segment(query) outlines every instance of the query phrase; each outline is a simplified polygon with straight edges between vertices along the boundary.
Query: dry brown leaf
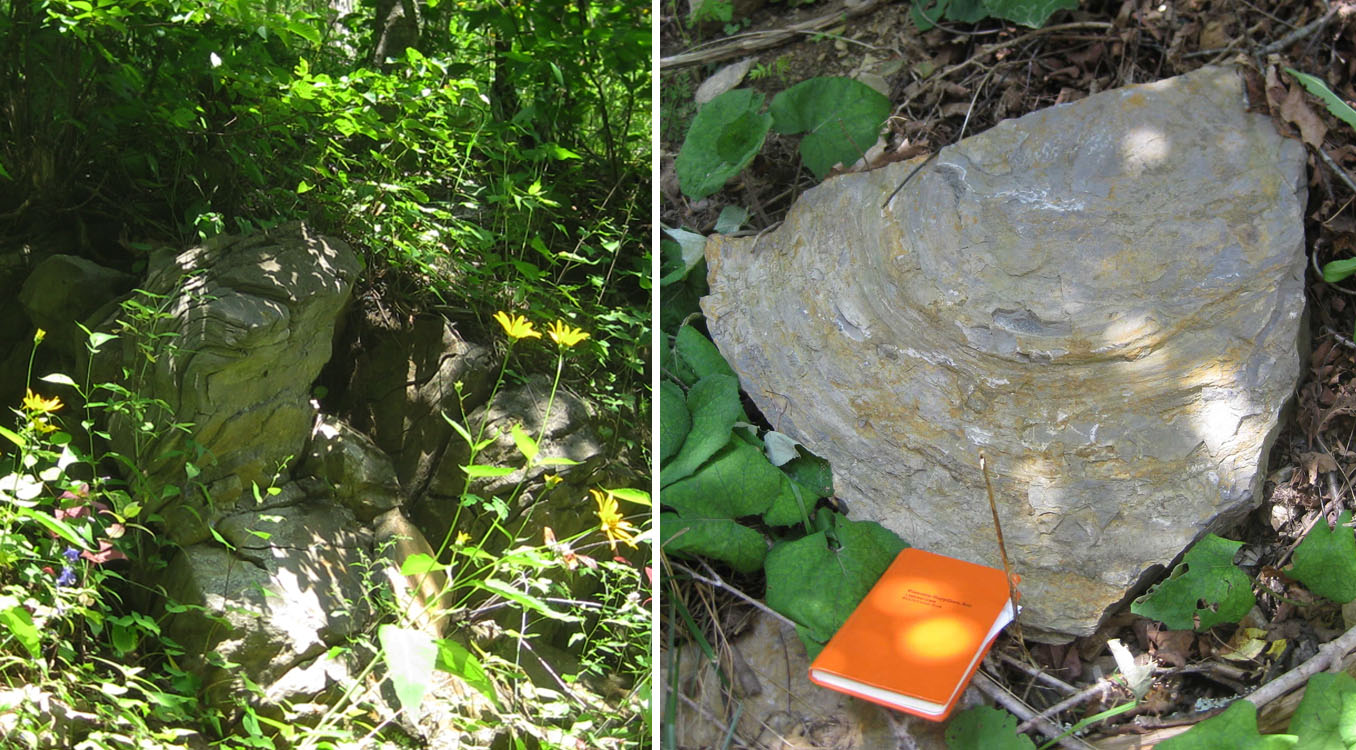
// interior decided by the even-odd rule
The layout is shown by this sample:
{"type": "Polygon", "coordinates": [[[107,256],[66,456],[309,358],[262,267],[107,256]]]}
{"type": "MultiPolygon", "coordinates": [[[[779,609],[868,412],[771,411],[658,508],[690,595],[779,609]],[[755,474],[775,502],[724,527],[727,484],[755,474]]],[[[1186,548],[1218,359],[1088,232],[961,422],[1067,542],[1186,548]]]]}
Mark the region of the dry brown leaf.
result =
{"type": "Polygon", "coordinates": [[[1293,86],[1280,106],[1280,114],[1283,119],[1294,124],[1300,128],[1302,141],[1315,148],[1321,148],[1327,132],[1327,127],[1322,121],[1309,107],[1301,86],[1293,86]]]}
{"type": "Polygon", "coordinates": [[[1302,452],[1299,457],[1310,484],[1315,484],[1319,474],[1335,471],[1339,468],[1332,456],[1325,452],[1302,452]]]}
{"type": "Polygon", "coordinates": [[[1205,50],[1226,48],[1232,40],[1233,35],[1228,32],[1226,21],[1219,19],[1215,19],[1207,22],[1201,31],[1199,39],[1199,48],[1205,50]]]}

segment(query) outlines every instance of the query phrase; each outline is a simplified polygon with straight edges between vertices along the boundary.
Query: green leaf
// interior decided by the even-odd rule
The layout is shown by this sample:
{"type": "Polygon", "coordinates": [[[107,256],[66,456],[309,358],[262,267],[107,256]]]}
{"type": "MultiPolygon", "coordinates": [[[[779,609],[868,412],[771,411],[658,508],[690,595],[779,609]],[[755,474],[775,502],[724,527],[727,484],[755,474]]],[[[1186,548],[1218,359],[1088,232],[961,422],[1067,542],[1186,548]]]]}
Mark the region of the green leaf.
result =
{"type": "Polygon", "coordinates": [[[1189,730],[1157,744],[1158,750],[1220,750],[1224,748],[1231,750],[1281,750],[1294,747],[1296,738],[1292,735],[1271,735],[1263,736],[1258,733],[1256,721],[1257,709],[1252,703],[1236,699],[1224,712],[1198,723],[1189,730]]]}
{"type": "Polygon", "coordinates": [[[661,280],[661,286],[673,283],[682,279],[704,258],[704,251],[706,240],[706,236],[682,229],[675,229],[666,227],[662,230],[670,239],[661,240],[661,246],[666,245],[670,247],[670,252],[664,253],[666,258],[674,257],[671,250],[673,244],[677,245],[677,259],[681,262],[673,271],[661,280]]]}
{"type": "Polygon", "coordinates": [[[748,217],[748,210],[738,205],[726,205],[721,211],[715,223],[715,232],[722,234],[730,234],[739,230],[748,217]]]}
{"type": "Polygon", "coordinates": [[[411,716],[418,707],[427,689],[438,655],[439,649],[430,636],[419,630],[403,628],[390,624],[382,624],[378,632],[382,653],[394,689],[404,711],[411,716]]]}
{"type": "Polygon", "coordinates": [[[687,518],[737,518],[762,514],[769,508],[780,493],[785,476],[769,463],[759,448],[727,432],[725,445],[693,475],[665,487],[661,495],[661,502],[687,518]]]}
{"type": "Polygon", "coordinates": [[[497,707],[498,697],[491,680],[481,663],[465,646],[451,639],[438,639],[434,641],[438,648],[437,669],[460,677],[497,707]]]}
{"type": "Polygon", "coordinates": [[[719,518],[688,518],[664,512],[660,517],[661,541],[662,547],[666,553],[705,557],[725,562],[737,571],[749,574],[762,568],[768,545],[763,535],[732,520],[719,518]]]}
{"type": "Polygon", "coordinates": [[[1356,258],[1332,261],[1324,265],[1322,271],[1322,276],[1325,282],[1330,283],[1334,283],[1342,281],[1356,272],[1356,258]]]}
{"type": "Polygon", "coordinates": [[[692,382],[714,374],[735,376],[734,372],[717,347],[711,340],[691,326],[682,326],[675,337],[674,349],[677,359],[676,365],[680,372],[691,374],[685,380],[692,382]]]}
{"type": "Polygon", "coordinates": [[[987,13],[994,17],[1011,21],[1030,28],[1038,28],[1044,25],[1055,12],[1065,9],[1074,9],[1078,7],[1078,0],[983,0],[982,4],[987,13]]]}
{"type": "Polygon", "coordinates": [[[81,538],[74,528],[65,522],[43,512],[26,507],[21,507],[16,510],[18,515],[30,518],[48,530],[81,549],[89,550],[89,544],[81,538]]]}
{"type": "Polygon", "coordinates": [[[817,178],[822,180],[836,164],[852,165],[876,143],[881,127],[892,109],[889,99],[865,84],[852,79],[841,77],[819,77],[804,81],[785,90],[773,98],[770,108],[774,126],[780,132],[788,134],[807,133],[800,145],[801,158],[817,178]]]}
{"type": "Polygon", "coordinates": [[[422,575],[441,568],[441,564],[432,556],[422,553],[415,553],[406,558],[402,564],[400,570],[401,575],[407,576],[422,575]]]}
{"type": "Polygon", "coordinates": [[[521,425],[515,423],[511,428],[511,436],[517,448],[527,461],[530,466],[539,452],[539,447],[536,441],[522,429],[521,425]]]}
{"type": "Polygon", "coordinates": [[[660,383],[660,453],[659,458],[661,462],[666,461],[679,451],[691,427],[691,414],[688,409],[683,391],[676,385],[666,380],[660,383]]]}
{"type": "Polygon", "coordinates": [[[1305,693],[1289,724],[1289,732],[1298,737],[1297,748],[1330,748],[1334,750],[1356,750],[1356,679],[1346,673],[1325,673],[1314,674],[1307,682],[1305,693]]]}
{"type": "Polygon", "coordinates": [[[1356,111],[1328,88],[1324,81],[1310,74],[1302,73],[1291,68],[1285,68],[1286,72],[1300,82],[1309,92],[1322,100],[1332,114],[1356,129],[1356,111]]]}
{"type": "Polygon", "coordinates": [[[1131,612],[1160,621],[1173,630],[1186,630],[1198,626],[1194,618],[1199,618],[1198,629],[1204,630],[1220,623],[1236,622],[1252,608],[1255,599],[1250,578],[1231,562],[1242,543],[1209,534],[1190,549],[1169,577],[1132,603],[1131,612]],[[1206,608],[1197,608],[1198,600],[1205,600],[1206,608]]]}
{"type": "Polygon", "coordinates": [[[650,493],[642,490],[629,488],[610,489],[611,494],[618,499],[647,507],[652,507],[652,502],[650,493]]]}
{"type": "Polygon", "coordinates": [[[473,580],[472,586],[500,596],[507,600],[514,602],[528,609],[533,610],[550,618],[567,622],[575,622],[581,620],[578,616],[562,613],[550,608],[540,599],[517,589],[507,583],[495,579],[473,580]]]}
{"type": "Polygon", "coordinates": [[[1293,555],[1294,565],[1288,575],[1298,580],[1314,593],[1339,603],[1346,603],[1356,598],[1356,535],[1351,526],[1352,512],[1348,510],[1340,513],[1335,527],[1330,529],[1326,522],[1316,523],[1295,550],[1293,555]]]}
{"type": "Polygon", "coordinates": [[[692,426],[675,458],[666,466],[661,467],[661,486],[665,486],[690,475],[703,463],[728,442],[734,425],[743,412],[739,399],[737,378],[726,375],[709,375],[696,383],[687,394],[687,404],[692,420],[692,426]]]}
{"type": "Polygon", "coordinates": [[[459,466],[466,474],[470,478],[493,477],[506,476],[513,473],[516,469],[512,467],[501,467],[486,465],[459,466]]]}
{"type": "Polygon", "coordinates": [[[809,454],[802,454],[781,467],[791,478],[802,486],[807,488],[816,497],[832,497],[834,493],[832,471],[828,462],[820,457],[809,454]]]}
{"type": "Polygon", "coordinates": [[[26,444],[26,440],[18,434],[0,425],[0,436],[2,436],[14,444],[21,449],[25,448],[26,444]]]}
{"type": "Polygon", "coordinates": [[[694,118],[675,162],[675,170],[683,193],[694,199],[700,199],[719,191],[728,180],[743,170],[761,148],[773,117],[759,113],[764,95],[750,89],[734,89],[717,96],[702,107],[694,118]]]}
{"type": "Polygon", "coordinates": [[[783,466],[798,456],[796,448],[800,443],[789,437],[779,432],[770,430],[763,437],[766,453],[769,461],[776,466],[783,466]]]}
{"type": "Polygon", "coordinates": [[[311,190],[315,187],[304,180],[300,180],[294,191],[298,194],[303,194],[311,190]]]}
{"type": "Polygon", "coordinates": [[[808,638],[803,638],[812,658],[837,630],[898,554],[908,545],[893,532],[872,521],[850,521],[838,514],[830,514],[830,528],[796,540],[778,543],[769,551],[764,565],[767,579],[766,604],[806,628],[808,638]]]}
{"type": "Polygon", "coordinates": [[[819,496],[809,489],[784,476],[779,494],[762,517],[763,521],[771,526],[787,526],[799,523],[807,523],[819,496]]]}
{"type": "Polygon", "coordinates": [[[67,375],[60,373],[53,373],[40,378],[42,381],[66,386],[77,387],[77,384],[67,375]]]}
{"type": "Polygon", "coordinates": [[[951,750],[1034,750],[1035,746],[1028,736],[1017,734],[1017,718],[1007,711],[987,706],[975,706],[956,715],[948,724],[944,735],[947,746],[951,750]]]}
{"type": "Polygon", "coordinates": [[[0,624],[6,628],[24,648],[32,659],[37,660],[41,658],[41,638],[40,633],[33,623],[31,615],[13,596],[2,596],[0,602],[0,624]]]}

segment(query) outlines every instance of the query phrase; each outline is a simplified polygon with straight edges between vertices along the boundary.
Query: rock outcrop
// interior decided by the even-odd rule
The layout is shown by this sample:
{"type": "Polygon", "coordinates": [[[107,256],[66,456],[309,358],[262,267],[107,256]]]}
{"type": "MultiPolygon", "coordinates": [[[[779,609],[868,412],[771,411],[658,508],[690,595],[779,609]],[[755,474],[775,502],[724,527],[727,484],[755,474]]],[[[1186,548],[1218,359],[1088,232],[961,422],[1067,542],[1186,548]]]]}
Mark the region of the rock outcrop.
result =
{"type": "Polygon", "coordinates": [[[832,462],[836,489],[856,516],[880,521],[916,546],[982,563],[1000,564],[978,456],[987,454],[1009,553],[1023,578],[1024,624],[1060,634],[1089,634],[1109,609],[1206,532],[1220,529],[1259,502],[1266,458],[1300,370],[1297,344],[1304,304],[1304,150],[1298,142],[1282,139],[1266,116],[1248,113],[1241,78],[1230,69],[1206,68],[1177,78],[1115,90],[1011,120],[941,151],[885,206],[885,200],[920,161],[835,178],[803,195],[777,231],[749,239],[714,238],[707,246],[711,294],[702,302],[714,339],[772,425],[832,462]]]}

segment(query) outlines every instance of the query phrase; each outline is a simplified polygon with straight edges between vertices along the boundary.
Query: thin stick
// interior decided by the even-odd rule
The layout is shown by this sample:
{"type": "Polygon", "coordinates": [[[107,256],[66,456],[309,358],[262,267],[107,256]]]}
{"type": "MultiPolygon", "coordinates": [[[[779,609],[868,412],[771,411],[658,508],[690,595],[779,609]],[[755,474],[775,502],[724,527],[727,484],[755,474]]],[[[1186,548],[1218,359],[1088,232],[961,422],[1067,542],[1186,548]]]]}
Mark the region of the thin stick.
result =
{"type": "Polygon", "coordinates": [[[1264,57],[1274,52],[1278,52],[1303,38],[1316,32],[1329,21],[1339,8],[1339,4],[1333,4],[1324,14],[1314,21],[1291,32],[1278,40],[1258,49],[1256,53],[1257,57],[1264,57]]]}
{"type": "Polygon", "coordinates": [[[1356,627],[1353,627],[1336,639],[1319,648],[1319,653],[1299,666],[1262,686],[1250,694],[1241,698],[1260,708],[1268,703],[1281,697],[1303,684],[1312,676],[1327,669],[1332,664],[1339,664],[1346,653],[1356,649],[1356,627]]]}
{"type": "Polygon", "coordinates": [[[984,479],[998,542],[999,549],[1010,590],[1010,598],[1014,609],[1013,623],[1017,641],[1025,656],[1030,659],[1030,655],[1026,648],[1019,620],[1020,609],[1018,605],[1020,596],[1007,554],[998,513],[989,475],[987,469],[986,456],[981,452],[979,456],[980,466],[984,479]]]}
{"type": "Polygon", "coordinates": [[[1090,686],[1032,716],[1017,727],[1017,732],[1022,733],[1031,729],[1037,721],[1042,720],[1052,719],[1058,714],[1104,693],[1115,684],[1108,679],[1103,679],[1090,686]]]}
{"type": "Polygon", "coordinates": [[[1321,158],[1355,194],[1356,192],[1356,183],[1348,173],[1330,157],[1324,149],[1320,148],[1315,149],[1321,158]]]}
{"type": "Polygon", "coordinates": [[[748,32],[723,40],[703,50],[691,51],[660,58],[660,70],[665,71],[737,57],[748,53],[785,44],[803,33],[820,31],[848,19],[865,14],[881,4],[884,0],[865,0],[859,4],[848,3],[832,12],[783,28],[757,32],[748,32]]]}
{"type": "MultiPolygon", "coordinates": [[[[1021,701],[981,671],[976,671],[972,679],[973,684],[1005,709],[1023,720],[1035,719],[1035,729],[1048,738],[1053,739],[1063,734],[1063,730],[1044,719],[1036,719],[1035,713],[1021,701]]],[[[1071,737],[1063,737],[1056,742],[1059,746],[1073,750],[1085,750],[1090,746],[1082,740],[1071,737]]]]}
{"type": "Polygon", "coordinates": [[[675,562],[671,562],[672,567],[687,574],[695,580],[728,592],[756,608],[793,627],[798,626],[795,622],[783,615],[770,608],[765,604],[751,597],[734,587],[726,583],[713,573],[711,577],[706,577],[683,565],[675,562]]]}
{"type": "Polygon", "coordinates": [[[1038,680],[1044,682],[1066,694],[1073,694],[1079,692],[1077,688],[1029,664],[1000,651],[992,651],[992,655],[1038,680]]]}

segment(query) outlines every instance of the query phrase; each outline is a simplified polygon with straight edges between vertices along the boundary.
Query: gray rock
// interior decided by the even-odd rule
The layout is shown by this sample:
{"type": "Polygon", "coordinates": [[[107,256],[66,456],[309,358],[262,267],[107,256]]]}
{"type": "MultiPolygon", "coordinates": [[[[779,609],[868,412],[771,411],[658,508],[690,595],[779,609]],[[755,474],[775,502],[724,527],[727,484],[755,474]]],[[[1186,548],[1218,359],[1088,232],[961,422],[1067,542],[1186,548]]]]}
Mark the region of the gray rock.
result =
{"type": "Polygon", "coordinates": [[[307,474],[321,480],[330,490],[333,499],[353,512],[359,521],[368,522],[375,517],[400,505],[400,487],[390,458],[378,448],[371,439],[333,416],[321,414],[317,417],[302,467],[307,474]]]}
{"type": "Polygon", "coordinates": [[[1265,460],[1299,373],[1297,343],[1304,304],[1304,150],[1298,142],[1280,138],[1268,118],[1247,112],[1242,83],[1232,70],[1205,68],[1177,78],[1105,92],[1073,104],[1038,111],[942,150],[885,209],[884,201],[919,161],[838,177],[804,194],[778,231],[750,239],[712,238],[707,247],[711,292],[703,304],[714,339],[772,425],[832,462],[836,489],[857,516],[881,521],[916,546],[995,566],[1000,562],[977,456],[987,454],[1009,553],[1023,580],[1024,624],[1064,634],[1089,635],[1107,610],[1206,532],[1222,529],[1259,502],[1265,460]]]}
{"type": "Polygon", "coordinates": [[[38,327],[48,331],[47,343],[68,354],[74,354],[82,348],[87,336],[75,324],[84,321],[100,307],[131,289],[135,281],[132,276],[76,256],[58,254],[46,258],[35,267],[20,290],[19,299],[30,320],[38,327]]]}
{"type": "Polygon", "coordinates": [[[465,412],[483,404],[490,391],[490,378],[495,368],[487,348],[463,340],[447,320],[425,317],[403,327],[383,327],[370,320],[357,321],[351,345],[352,374],[339,408],[351,425],[370,436],[394,460],[398,478],[409,495],[422,492],[454,431],[441,415],[464,421],[465,412]]]}
{"type": "Polygon", "coordinates": [[[234,548],[230,550],[211,542],[186,546],[166,570],[163,582],[171,601],[200,606],[171,616],[166,632],[188,650],[190,668],[198,672],[213,705],[228,706],[233,698],[246,697],[245,678],[271,692],[295,697],[307,686],[325,690],[347,665],[328,659],[316,663],[330,649],[366,627],[370,619],[362,572],[370,554],[372,539],[346,510],[326,503],[298,501],[292,493],[282,493],[288,497],[284,504],[227,515],[217,525],[217,531],[234,548]],[[232,666],[205,657],[213,651],[232,666]]]}
{"type": "MultiPolygon", "coordinates": [[[[197,480],[207,482],[234,475],[245,488],[268,485],[281,465],[302,455],[316,412],[309,403],[311,383],[330,356],[334,327],[361,264],[346,244],[318,236],[303,224],[291,223],[245,237],[223,236],[180,254],[154,256],[144,288],[160,296],[164,317],[153,324],[158,343],[167,347],[150,362],[136,348],[148,340],[123,331],[120,364],[135,373],[129,386],[141,396],[163,400],[176,421],[191,424],[190,432],[169,431],[152,438],[139,430],[140,418],[110,420],[116,450],[133,459],[151,476],[172,483],[184,480],[184,463],[192,459],[202,471],[197,480]]],[[[110,375],[117,373],[118,362],[95,360],[110,375]]]]}

